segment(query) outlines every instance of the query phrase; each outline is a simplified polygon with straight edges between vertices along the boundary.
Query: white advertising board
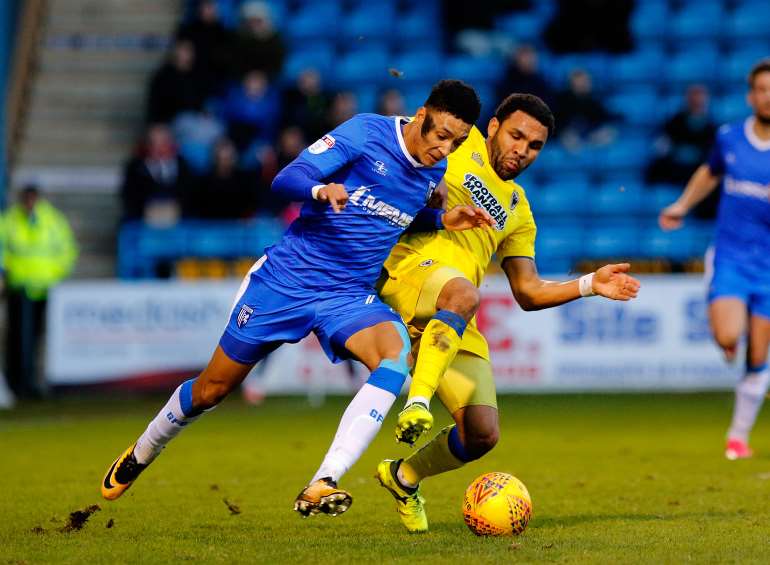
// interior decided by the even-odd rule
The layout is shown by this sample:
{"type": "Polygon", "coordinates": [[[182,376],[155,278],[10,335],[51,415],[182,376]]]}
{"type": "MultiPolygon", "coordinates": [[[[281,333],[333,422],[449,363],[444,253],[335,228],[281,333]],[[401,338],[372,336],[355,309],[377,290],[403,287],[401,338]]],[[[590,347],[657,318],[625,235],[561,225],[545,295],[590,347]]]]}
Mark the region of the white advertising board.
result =
{"type": "MultiPolygon", "coordinates": [[[[625,304],[596,297],[578,300],[558,308],[526,313],[517,306],[504,276],[492,276],[484,283],[478,325],[489,341],[498,391],[697,390],[731,388],[741,368],[726,366],[709,336],[703,280],[696,276],[645,277],[639,299],[625,304]]],[[[200,370],[208,360],[226,322],[239,281],[183,283],[173,282],[124,283],[116,282],[71,282],[56,288],[49,301],[47,359],[47,376],[52,385],[76,385],[120,381],[200,370]]],[[[348,367],[330,364],[313,337],[296,344],[281,346],[260,370],[268,393],[304,393],[314,387],[329,392],[349,392],[351,385],[348,367]]],[[[363,368],[358,367],[359,376],[364,376],[363,368]]]]}

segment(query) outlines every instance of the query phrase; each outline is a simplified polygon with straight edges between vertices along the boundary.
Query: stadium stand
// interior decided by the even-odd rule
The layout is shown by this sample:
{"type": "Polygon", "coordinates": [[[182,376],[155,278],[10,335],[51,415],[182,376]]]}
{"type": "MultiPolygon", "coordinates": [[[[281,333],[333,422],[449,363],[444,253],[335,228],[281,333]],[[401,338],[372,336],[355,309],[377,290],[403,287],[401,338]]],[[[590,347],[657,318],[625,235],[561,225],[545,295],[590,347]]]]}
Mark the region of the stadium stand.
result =
{"type": "MultiPolygon", "coordinates": [[[[446,76],[472,82],[482,97],[484,120],[493,113],[510,54],[498,46],[530,45],[537,51],[540,72],[554,92],[563,90],[572,71],[583,68],[590,75],[596,97],[614,115],[617,135],[608,145],[567,147],[552,139],[532,170],[521,176],[539,225],[538,264],[542,272],[568,271],[579,261],[615,257],[665,259],[674,264],[703,256],[709,228],[692,221],[685,236],[659,233],[654,222],[659,209],[675,197],[682,186],[644,185],[644,169],[655,155],[654,143],[666,121],[681,109],[682,94],[689,84],[703,84],[711,93],[710,117],[716,124],[746,116],[745,75],[753,63],[770,53],[770,38],[760,14],[767,4],[759,0],[647,0],[637,2],[628,22],[634,48],[628,53],[588,52],[556,54],[548,51],[543,35],[557,11],[556,0],[532,1],[529,8],[500,13],[488,28],[474,30],[475,52],[461,49],[467,44],[447,35],[445,1],[384,0],[375,6],[359,0],[270,0],[258,3],[242,0],[208,0],[216,5],[222,25],[234,34],[247,5],[254,15],[267,11],[287,51],[282,69],[268,87],[280,93],[284,105],[302,101],[302,112],[283,107],[280,126],[242,151],[239,162],[261,180],[255,190],[263,191],[279,166],[276,146],[281,132],[291,125],[309,131],[296,119],[314,108],[314,127],[330,128],[353,111],[374,111],[381,92],[394,88],[402,93],[407,113],[422,103],[432,82],[446,76]],[[308,68],[317,71],[322,86],[319,93],[291,98],[286,94],[308,68]],[[607,230],[596,227],[620,217],[626,219],[607,230]]],[[[43,130],[40,122],[68,114],[62,128],[76,123],[84,138],[78,153],[91,155],[77,164],[116,166],[116,157],[126,158],[141,129],[141,102],[149,73],[159,65],[173,27],[196,19],[199,2],[188,1],[181,13],[173,11],[173,2],[152,3],[151,18],[131,17],[145,27],[131,29],[135,42],[126,40],[108,56],[101,43],[83,32],[92,27],[105,31],[112,20],[95,20],[82,27],[64,30],[61,2],[51,1],[51,21],[60,18],[43,40],[41,81],[48,86],[45,101],[34,101],[19,164],[25,167],[74,162],[75,148],[54,145],[54,134],[43,130]],[[61,54],[77,52],[83,69],[98,70],[104,81],[88,87],[89,107],[78,113],[67,96],[79,85],[50,79],[74,65],[61,54]],[[61,104],[50,98],[58,93],[61,104]],[[88,129],[79,127],[88,118],[88,129]]],[[[163,229],[134,222],[120,226],[117,271],[122,278],[151,277],[161,273],[230,272],[192,267],[185,260],[221,259],[232,263],[255,254],[280,235],[286,216],[278,209],[257,209],[251,220],[209,224],[193,216],[183,217],[178,225],[163,229]],[[174,270],[176,260],[186,268],[174,270]]],[[[216,137],[189,136],[190,128],[174,127],[181,153],[200,176],[207,174],[216,137]]],[[[209,119],[228,125],[217,104],[229,84],[223,80],[203,109],[209,119]]],[[[118,212],[101,215],[115,221],[118,212]]]]}

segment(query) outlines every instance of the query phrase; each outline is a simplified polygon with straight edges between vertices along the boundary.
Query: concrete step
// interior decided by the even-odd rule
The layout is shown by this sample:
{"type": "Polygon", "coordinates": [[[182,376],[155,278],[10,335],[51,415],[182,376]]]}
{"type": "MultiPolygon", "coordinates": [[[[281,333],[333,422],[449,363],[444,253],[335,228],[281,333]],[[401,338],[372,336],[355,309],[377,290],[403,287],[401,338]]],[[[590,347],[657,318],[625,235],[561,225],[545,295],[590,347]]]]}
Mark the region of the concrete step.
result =
{"type": "Polygon", "coordinates": [[[97,253],[85,252],[82,249],[71,278],[76,279],[111,278],[115,278],[117,273],[115,252],[109,253],[97,253]]]}
{"type": "Polygon", "coordinates": [[[76,129],[97,126],[103,124],[108,124],[113,127],[140,127],[144,116],[144,106],[128,107],[121,109],[97,106],[89,108],[78,109],[56,106],[33,104],[30,108],[30,116],[25,125],[31,129],[37,129],[40,125],[54,127],[63,127],[63,124],[72,124],[76,129]]]}
{"type": "Polygon", "coordinates": [[[101,50],[61,49],[46,47],[41,50],[38,65],[38,69],[41,74],[45,74],[49,72],[114,72],[139,73],[149,74],[160,65],[165,56],[165,50],[101,50]]]}
{"type": "Polygon", "coordinates": [[[105,16],[113,14],[135,14],[139,13],[150,14],[180,14],[184,0],[48,0],[50,18],[70,16],[74,14],[87,14],[93,17],[105,16]]]}
{"type": "Polygon", "coordinates": [[[116,34],[163,34],[172,33],[176,27],[178,22],[176,14],[163,12],[145,13],[140,12],[120,13],[99,13],[76,12],[50,18],[43,31],[48,35],[83,34],[95,34],[99,35],[116,34]]]}
{"type": "Polygon", "coordinates": [[[80,127],[75,123],[62,122],[59,128],[54,123],[48,124],[42,124],[38,127],[27,126],[24,136],[24,142],[36,145],[61,145],[78,144],[83,151],[86,147],[106,148],[114,144],[125,145],[130,145],[136,142],[140,129],[133,124],[125,127],[110,127],[108,123],[95,124],[90,127],[80,127]]]}
{"type": "Polygon", "coordinates": [[[60,151],[51,155],[34,149],[23,147],[16,158],[15,166],[28,168],[35,167],[57,166],[68,167],[118,167],[123,166],[127,158],[128,152],[123,153],[111,152],[84,155],[82,151],[60,151]]]}

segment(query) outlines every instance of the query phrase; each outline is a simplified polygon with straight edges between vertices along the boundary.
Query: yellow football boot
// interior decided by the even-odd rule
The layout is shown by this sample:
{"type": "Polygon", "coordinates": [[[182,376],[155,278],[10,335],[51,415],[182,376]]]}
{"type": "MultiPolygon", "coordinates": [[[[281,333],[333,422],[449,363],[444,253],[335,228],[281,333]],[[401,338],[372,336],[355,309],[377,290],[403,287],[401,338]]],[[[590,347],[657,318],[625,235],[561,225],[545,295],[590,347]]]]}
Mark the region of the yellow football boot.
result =
{"type": "Polygon", "coordinates": [[[398,468],[402,460],[386,460],[379,463],[375,477],[385,489],[389,491],[395,499],[397,512],[403,524],[410,533],[420,533],[428,531],[428,521],[424,506],[425,501],[419,492],[419,487],[412,489],[407,489],[401,485],[397,478],[398,468]]]}
{"type": "Polygon", "coordinates": [[[108,470],[103,480],[101,487],[101,493],[103,497],[108,500],[114,500],[121,496],[133,483],[139,475],[148,465],[138,463],[133,452],[135,444],[132,444],[116,459],[108,470]]]}
{"type": "Polygon", "coordinates": [[[396,428],[395,432],[397,441],[409,444],[414,445],[421,435],[432,428],[434,419],[432,415],[426,406],[419,402],[414,402],[406,407],[398,414],[396,428]]]}

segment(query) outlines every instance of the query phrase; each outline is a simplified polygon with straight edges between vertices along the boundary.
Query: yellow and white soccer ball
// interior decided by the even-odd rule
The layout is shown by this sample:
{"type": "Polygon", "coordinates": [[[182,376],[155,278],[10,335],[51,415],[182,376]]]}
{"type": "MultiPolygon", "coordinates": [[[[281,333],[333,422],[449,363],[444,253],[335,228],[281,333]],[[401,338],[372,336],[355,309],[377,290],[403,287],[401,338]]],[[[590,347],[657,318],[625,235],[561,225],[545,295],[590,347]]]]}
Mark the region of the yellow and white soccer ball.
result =
{"type": "Polygon", "coordinates": [[[463,511],[465,522],[472,532],[480,536],[517,535],[524,531],[532,515],[532,505],[530,496],[527,489],[523,483],[515,477],[509,474],[497,472],[491,472],[480,476],[472,482],[466,490],[463,505],[463,511]]]}

